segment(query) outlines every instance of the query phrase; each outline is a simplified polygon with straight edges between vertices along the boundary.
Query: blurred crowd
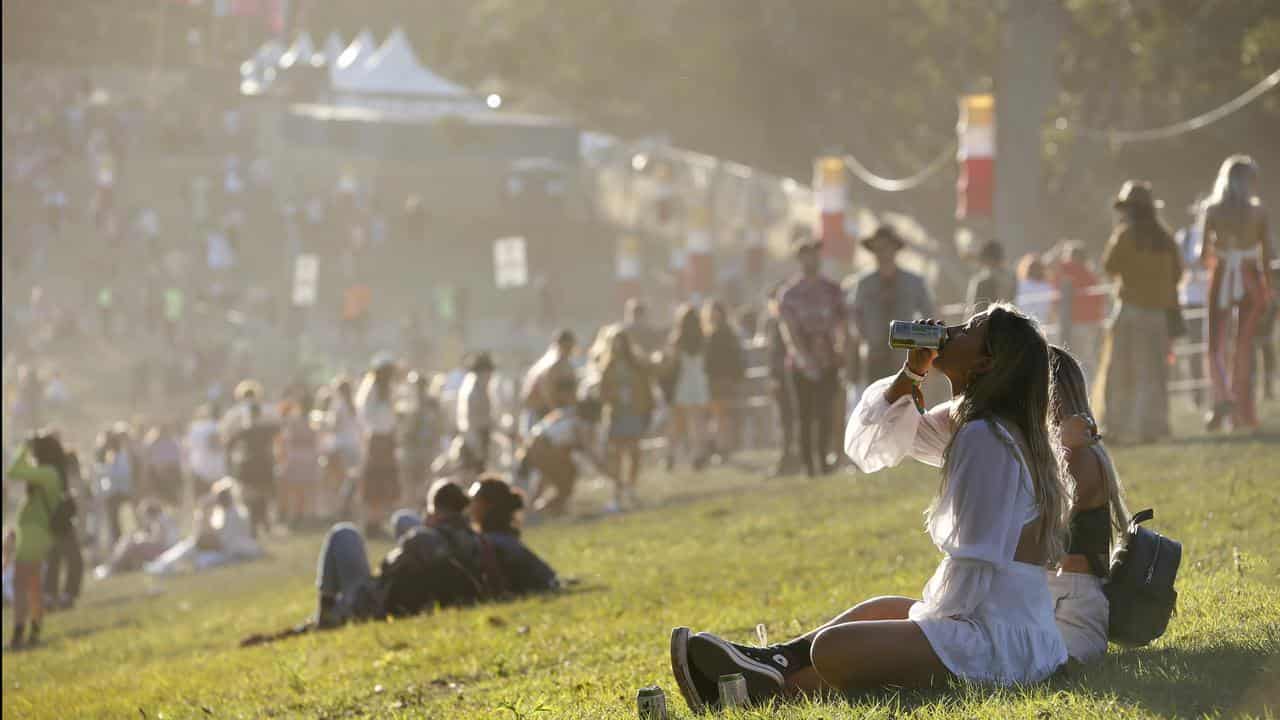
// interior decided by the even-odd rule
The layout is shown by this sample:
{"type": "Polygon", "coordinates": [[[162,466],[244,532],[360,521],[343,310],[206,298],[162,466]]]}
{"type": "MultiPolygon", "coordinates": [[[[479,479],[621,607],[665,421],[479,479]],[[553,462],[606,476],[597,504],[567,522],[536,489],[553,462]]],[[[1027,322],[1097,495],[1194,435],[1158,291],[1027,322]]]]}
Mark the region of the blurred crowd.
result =
{"type": "MultiPolygon", "coordinates": [[[[974,249],[968,294],[960,304],[938,305],[926,277],[899,264],[906,240],[887,223],[860,240],[874,266],[845,278],[833,276],[808,228],[795,228],[785,280],[706,297],[661,298],[661,314],[634,297],[617,320],[580,336],[567,316],[537,358],[471,348],[458,360],[432,351],[447,340],[419,307],[403,313],[371,313],[368,290],[344,295],[340,310],[305,327],[275,277],[304,251],[340,259],[341,287],[360,289],[363,262],[398,239],[420,236],[427,219],[415,199],[391,201],[345,177],[327,192],[281,201],[271,189],[271,163],[252,151],[252,128],[234,100],[196,99],[181,88],[165,88],[163,99],[119,97],[75,75],[26,76],[6,69],[4,123],[4,444],[6,469],[32,434],[52,427],[68,458],[56,481],[73,508],[40,561],[42,597],[50,608],[74,603],[85,566],[99,577],[137,570],[160,574],[256,557],[276,532],[351,520],[363,533],[393,537],[396,510],[426,505],[426,487],[443,478],[464,487],[496,473],[521,494],[529,520],[569,513],[584,467],[603,479],[599,511],[620,512],[643,505],[642,478],[649,465],[698,471],[717,464],[779,476],[827,474],[841,467],[840,431],[862,388],[902,367],[903,355],[886,342],[890,320],[958,317],[998,300],[1011,300],[1033,317],[1095,377],[1102,425],[1112,442],[1149,442],[1170,435],[1169,398],[1182,393],[1204,412],[1206,428],[1246,430],[1259,425],[1256,396],[1272,397],[1275,374],[1275,256],[1254,162],[1243,156],[1228,158],[1213,186],[1176,231],[1166,227],[1151,183],[1127,182],[1115,198],[1115,231],[1098,259],[1074,239],[1013,259],[995,238],[974,249]],[[136,150],[165,142],[197,145],[220,157],[220,173],[185,175],[178,209],[118,194],[122,177],[153,171],[136,150]],[[328,333],[330,356],[309,365],[285,339],[328,333]],[[765,469],[744,454],[776,448],[765,469]],[[339,371],[355,358],[366,368],[355,376],[339,371]],[[252,377],[293,378],[265,385],[252,377]]],[[[11,473],[5,480],[5,519],[20,505],[15,488],[32,486],[11,473]]],[[[6,578],[19,558],[16,532],[6,534],[6,578]]],[[[51,526],[56,507],[18,516],[51,526]]]]}

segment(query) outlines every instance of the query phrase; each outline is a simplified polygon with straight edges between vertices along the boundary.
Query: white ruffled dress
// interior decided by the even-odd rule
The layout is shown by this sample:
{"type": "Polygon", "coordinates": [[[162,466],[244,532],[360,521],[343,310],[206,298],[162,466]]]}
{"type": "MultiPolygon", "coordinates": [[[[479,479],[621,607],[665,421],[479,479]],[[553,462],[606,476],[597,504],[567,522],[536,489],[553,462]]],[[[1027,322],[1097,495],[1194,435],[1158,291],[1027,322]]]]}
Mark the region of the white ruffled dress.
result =
{"type": "MultiPolygon", "coordinates": [[[[921,629],[941,661],[954,674],[965,681],[1006,685],[1038,682],[1048,677],[1067,661],[1068,653],[1055,622],[1053,601],[1043,567],[1013,560],[1023,526],[1038,518],[1031,478],[1015,440],[1000,423],[977,419],[964,425],[956,434],[946,488],[928,524],[928,533],[945,557],[923,590],[923,600],[910,607],[909,616],[921,629]]],[[[884,398],[893,377],[878,380],[865,390],[846,427],[845,448],[850,458],[865,473],[895,466],[908,455],[931,466],[942,467],[944,450],[952,437],[949,401],[920,415],[908,395],[891,405],[884,398]]]]}

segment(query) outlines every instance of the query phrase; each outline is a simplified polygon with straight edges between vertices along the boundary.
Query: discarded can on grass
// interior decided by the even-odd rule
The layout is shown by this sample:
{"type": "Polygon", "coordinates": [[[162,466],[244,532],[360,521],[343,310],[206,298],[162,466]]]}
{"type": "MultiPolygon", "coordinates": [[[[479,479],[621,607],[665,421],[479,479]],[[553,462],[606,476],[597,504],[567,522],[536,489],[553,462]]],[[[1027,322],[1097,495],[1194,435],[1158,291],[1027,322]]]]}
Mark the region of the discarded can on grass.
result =
{"type": "Polygon", "coordinates": [[[722,708],[745,707],[748,703],[748,692],[745,678],[742,673],[734,673],[720,676],[718,682],[720,704],[722,708]]]}
{"type": "Polygon", "coordinates": [[[637,704],[638,716],[640,720],[668,720],[664,691],[659,687],[654,686],[640,688],[637,694],[637,704]]]}
{"type": "Polygon", "coordinates": [[[946,341],[947,331],[946,326],[894,320],[890,323],[889,338],[890,347],[896,349],[910,349],[925,348],[939,350],[946,341]]]}

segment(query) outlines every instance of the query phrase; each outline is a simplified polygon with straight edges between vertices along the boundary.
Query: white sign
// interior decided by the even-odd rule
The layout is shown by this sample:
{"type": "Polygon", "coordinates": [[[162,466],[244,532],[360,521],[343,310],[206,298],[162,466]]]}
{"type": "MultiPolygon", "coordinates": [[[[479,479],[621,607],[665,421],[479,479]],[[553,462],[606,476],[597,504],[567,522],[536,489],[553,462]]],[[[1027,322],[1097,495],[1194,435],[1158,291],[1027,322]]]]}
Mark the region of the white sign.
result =
{"type": "Polygon", "coordinates": [[[294,305],[300,307],[311,307],[316,303],[318,288],[318,257],[313,254],[299,254],[295,260],[292,299],[294,305]]]}
{"type": "Polygon", "coordinates": [[[235,253],[225,233],[220,230],[213,230],[207,235],[206,256],[207,264],[210,270],[217,271],[228,270],[235,265],[235,253]]]}
{"type": "Polygon", "coordinates": [[[495,240],[494,249],[495,283],[499,289],[522,287],[528,285],[528,273],[526,249],[526,240],[522,237],[508,237],[495,240]]]}

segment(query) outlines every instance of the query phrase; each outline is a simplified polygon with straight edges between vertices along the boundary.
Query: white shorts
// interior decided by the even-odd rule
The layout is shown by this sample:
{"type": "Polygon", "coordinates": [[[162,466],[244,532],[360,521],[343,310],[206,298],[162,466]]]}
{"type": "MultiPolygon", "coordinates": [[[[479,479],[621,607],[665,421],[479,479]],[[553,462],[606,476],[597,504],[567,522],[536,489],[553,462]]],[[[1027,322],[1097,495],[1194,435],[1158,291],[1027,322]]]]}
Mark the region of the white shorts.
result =
{"type": "Polygon", "coordinates": [[[1080,662],[1089,662],[1100,658],[1105,654],[1108,644],[1109,602],[1102,590],[1102,579],[1091,574],[1071,573],[1053,571],[1048,573],[1049,589],[1054,599],[1055,619],[1071,658],[1080,662]]]}

